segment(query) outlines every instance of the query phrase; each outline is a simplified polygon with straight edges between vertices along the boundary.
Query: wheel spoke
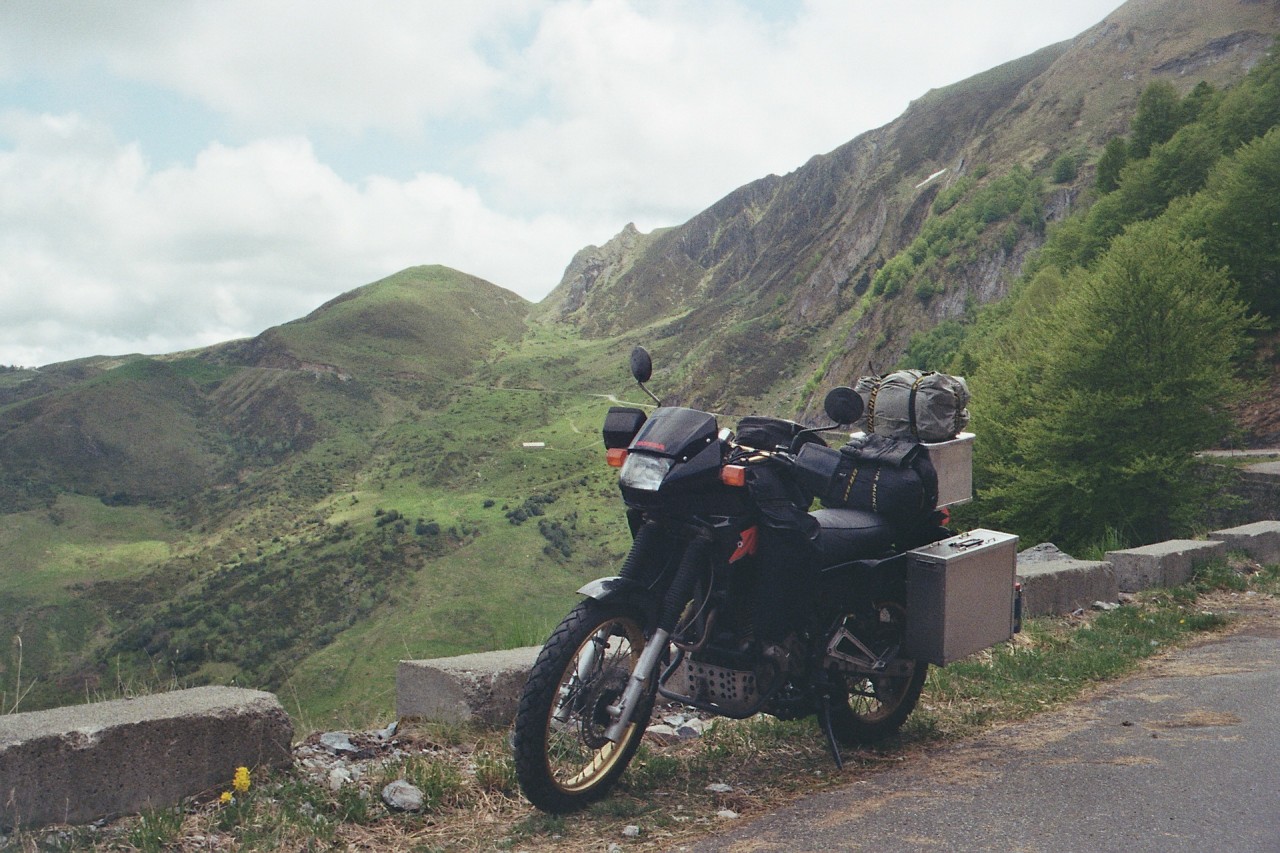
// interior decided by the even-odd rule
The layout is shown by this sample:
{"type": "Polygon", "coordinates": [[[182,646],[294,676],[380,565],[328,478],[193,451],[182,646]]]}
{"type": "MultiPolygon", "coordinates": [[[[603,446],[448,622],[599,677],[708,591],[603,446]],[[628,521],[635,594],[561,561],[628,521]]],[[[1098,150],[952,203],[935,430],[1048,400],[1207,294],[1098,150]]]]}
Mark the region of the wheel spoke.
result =
{"type": "Polygon", "coordinates": [[[644,708],[616,743],[604,736],[614,719],[609,710],[620,699],[646,643],[640,621],[632,611],[588,602],[573,611],[548,642],[527,687],[516,726],[517,771],[526,794],[537,806],[554,812],[576,809],[604,793],[629,761],[647,724],[648,708],[644,708]]]}
{"type": "Polygon", "coordinates": [[[847,744],[879,740],[897,731],[915,706],[927,671],[927,663],[893,657],[901,644],[904,623],[901,608],[879,608],[875,620],[846,615],[840,624],[840,630],[857,634],[870,653],[883,659],[895,661],[891,673],[841,673],[833,669],[831,673],[836,682],[836,693],[843,696],[832,698],[836,703],[832,710],[832,727],[837,739],[847,744]]]}

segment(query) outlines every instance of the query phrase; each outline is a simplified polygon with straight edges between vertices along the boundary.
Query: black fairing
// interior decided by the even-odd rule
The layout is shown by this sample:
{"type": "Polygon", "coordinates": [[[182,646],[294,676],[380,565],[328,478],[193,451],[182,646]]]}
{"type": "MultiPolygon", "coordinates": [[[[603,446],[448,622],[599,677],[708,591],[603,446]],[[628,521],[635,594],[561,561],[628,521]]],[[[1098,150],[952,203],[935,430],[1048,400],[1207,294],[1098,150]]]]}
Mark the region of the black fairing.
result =
{"type": "Polygon", "coordinates": [[[665,407],[657,409],[645,423],[631,444],[631,449],[646,451],[660,455],[682,459],[691,457],[715,441],[718,429],[715,417],[707,413],[685,408],[665,407]]]}
{"type": "Polygon", "coordinates": [[[657,409],[640,430],[630,447],[631,453],[650,454],[674,459],[674,463],[657,491],[645,491],[621,486],[625,501],[629,506],[697,517],[739,515],[749,510],[744,489],[727,487],[719,481],[723,459],[716,418],[710,414],[685,408],[665,407],[657,409]]]}

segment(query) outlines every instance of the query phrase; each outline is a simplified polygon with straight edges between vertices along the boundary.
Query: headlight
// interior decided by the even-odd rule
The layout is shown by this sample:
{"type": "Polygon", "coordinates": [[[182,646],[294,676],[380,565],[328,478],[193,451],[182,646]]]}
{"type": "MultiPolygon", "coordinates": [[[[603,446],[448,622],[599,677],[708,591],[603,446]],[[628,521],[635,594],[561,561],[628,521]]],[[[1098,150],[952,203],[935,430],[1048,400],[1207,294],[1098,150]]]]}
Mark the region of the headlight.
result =
{"type": "Polygon", "coordinates": [[[674,459],[630,452],[623,466],[620,476],[620,481],[623,486],[646,491],[657,491],[666,475],[674,463],[674,459]]]}

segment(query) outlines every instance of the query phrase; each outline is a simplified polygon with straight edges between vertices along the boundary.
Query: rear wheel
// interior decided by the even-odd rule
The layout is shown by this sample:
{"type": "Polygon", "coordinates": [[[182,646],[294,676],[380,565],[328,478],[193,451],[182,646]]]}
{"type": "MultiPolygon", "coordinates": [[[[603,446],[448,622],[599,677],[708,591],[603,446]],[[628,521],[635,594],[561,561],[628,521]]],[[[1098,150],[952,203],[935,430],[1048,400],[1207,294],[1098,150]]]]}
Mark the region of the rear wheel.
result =
{"type": "MultiPolygon", "coordinates": [[[[927,675],[928,662],[894,657],[883,673],[872,674],[830,671],[833,680],[831,721],[834,734],[842,744],[853,745],[878,741],[896,733],[916,706],[927,675]]],[[[864,622],[857,636],[879,656],[900,647],[905,629],[905,614],[895,605],[880,609],[878,621],[869,626],[864,622]]],[[[854,617],[847,617],[843,624],[853,627],[854,617]]]]}
{"type": "Polygon", "coordinates": [[[577,810],[604,796],[625,769],[639,745],[653,707],[653,693],[648,695],[618,742],[609,741],[604,734],[613,721],[607,707],[616,703],[626,686],[644,648],[643,619],[638,609],[619,602],[604,602],[588,599],[576,606],[551,635],[531,671],[517,711],[513,740],[517,775],[524,795],[538,808],[555,814],[577,810]]]}

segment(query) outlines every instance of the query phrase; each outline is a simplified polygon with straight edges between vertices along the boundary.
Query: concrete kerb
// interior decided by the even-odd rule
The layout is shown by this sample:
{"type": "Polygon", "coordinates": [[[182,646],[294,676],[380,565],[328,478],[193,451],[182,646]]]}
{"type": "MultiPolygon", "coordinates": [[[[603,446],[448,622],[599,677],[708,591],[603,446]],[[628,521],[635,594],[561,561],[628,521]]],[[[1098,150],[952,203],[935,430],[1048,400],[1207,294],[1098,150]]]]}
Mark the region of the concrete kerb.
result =
{"type": "Polygon", "coordinates": [[[454,723],[472,721],[498,726],[508,725],[514,717],[520,694],[541,647],[526,647],[437,659],[400,661],[397,670],[397,717],[454,723]]]}
{"type": "Polygon", "coordinates": [[[1228,549],[1225,542],[1216,540],[1172,540],[1136,548],[1106,552],[1105,558],[1114,568],[1120,592],[1137,592],[1148,588],[1177,586],[1189,580],[1197,567],[1225,557],[1228,549]]]}
{"type": "Polygon", "coordinates": [[[1251,558],[1264,565],[1280,563],[1280,520],[1265,520],[1254,523],[1212,532],[1208,535],[1210,539],[1224,542],[1228,551],[1240,551],[1248,554],[1251,558]]]}
{"type": "Polygon", "coordinates": [[[174,805],[189,797],[229,785],[237,767],[286,766],[292,762],[292,723],[273,693],[226,687],[202,687],[127,699],[0,716],[0,827],[37,826],[59,822],[76,823],[174,805]]]}
{"type": "Polygon", "coordinates": [[[1016,574],[1023,587],[1023,614],[1028,617],[1070,613],[1078,609],[1089,609],[1094,602],[1114,602],[1118,600],[1119,590],[1114,569],[1109,562],[1077,560],[1062,552],[1051,543],[1044,543],[1025,550],[1018,555],[1016,574]]]}

